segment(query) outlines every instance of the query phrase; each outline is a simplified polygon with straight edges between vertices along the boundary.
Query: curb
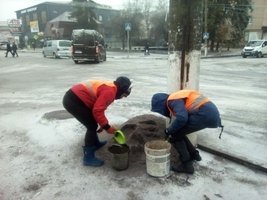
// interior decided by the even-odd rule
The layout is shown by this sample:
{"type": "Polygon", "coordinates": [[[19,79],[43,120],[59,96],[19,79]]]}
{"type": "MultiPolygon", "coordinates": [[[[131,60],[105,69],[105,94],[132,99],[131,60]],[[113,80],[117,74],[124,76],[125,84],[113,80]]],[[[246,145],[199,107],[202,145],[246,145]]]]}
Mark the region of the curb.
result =
{"type": "Polygon", "coordinates": [[[240,56],[242,55],[231,54],[233,55],[228,54],[230,55],[218,55],[210,56],[204,57],[206,56],[201,56],[201,59],[206,59],[213,58],[217,58],[230,57],[235,57],[240,56]]]}
{"type": "MultiPolygon", "coordinates": [[[[208,57],[201,56],[200,59],[205,59],[220,58],[233,57],[237,57],[241,55],[236,55],[232,54],[234,55],[222,55],[206,56],[208,57]]],[[[129,59],[133,59],[143,57],[141,56],[129,55],[129,57],[125,56],[106,56],[109,58],[116,58],[129,59]]],[[[165,57],[151,56],[151,58],[156,59],[168,59],[168,56],[165,57]]],[[[148,58],[150,57],[145,57],[148,58]]]]}
{"type": "Polygon", "coordinates": [[[267,168],[257,164],[255,164],[249,161],[245,160],[242,159],[225,153],[208,147],[200,144],[198,144],[197,147],[202,150],[209,153],[219,156],[234,162],[238,164],[244,165],[245,166],[251,169],[257,170],[262,172],[267,173],[267,168]]]}

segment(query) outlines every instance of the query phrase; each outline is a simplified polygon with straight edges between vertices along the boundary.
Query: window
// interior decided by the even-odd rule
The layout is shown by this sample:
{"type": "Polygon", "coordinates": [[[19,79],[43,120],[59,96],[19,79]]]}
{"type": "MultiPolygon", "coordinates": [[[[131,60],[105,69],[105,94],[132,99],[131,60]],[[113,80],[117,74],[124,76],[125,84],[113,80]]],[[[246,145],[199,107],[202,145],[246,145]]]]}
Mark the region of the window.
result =
{"type": "Polygon", "coordinates": [[[52,41],[48,41],[47,44],[48,47],[51,47],[52,45],[52,41]]]}
{"type": "Polygon", "coordinates": [[[103,19],[102,15],[99,15],[99,21],[102,21],[103,19]]]}
{"type": "Polygon", "coordinates": [[[26,16],[26,23],[29,27],[30,23],[30,18],[28,14],[26,16]]]}
{"type": "Polygon", "coordinates": [[[249,16],[249,20],[248,23],[251,24],[252,24],[252,16],[249,16]]]}
{"type": "Polygon", "coordinates": [[[47,20],[47,16],[45,11],[43,11],[42,10],[41,15],[42,24],[46,24],[47,20]]]}
{"type": "Polygon", "coordinates": [[[64,47],[71,47],[71,41],[59,41],[59,46],[64,47]]]}
{"type": "Polygon", "coordinates": [[[37,17],[37,13],[33,13],[33,21],[37,21],[38,20],[37,17]]]}

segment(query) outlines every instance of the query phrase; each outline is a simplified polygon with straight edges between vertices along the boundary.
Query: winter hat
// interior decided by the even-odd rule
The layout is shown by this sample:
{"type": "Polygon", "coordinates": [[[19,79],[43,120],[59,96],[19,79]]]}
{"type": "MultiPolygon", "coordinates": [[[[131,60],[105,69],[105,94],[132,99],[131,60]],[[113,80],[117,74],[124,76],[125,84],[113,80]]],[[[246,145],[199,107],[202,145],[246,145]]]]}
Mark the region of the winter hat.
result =
{"type": "Polygon", "coordinates": [[[121,98],[122,95],[124,94],[129,95],[131,91],[131,87],[130,87],[132,83],[131,83],[130,79],[124,76],[121,76],[117,78],[114,82],[114,83],[117,87],[118,91],[117,89],[116,99],[121,98]]]}
{"type": "Polygon", "coordinates": [[[170,115],[170,113],[167,107],[167,100],[169,96],[168,94],[164,93],[157,93],[152,96],[151,105],[152,106],[151,110],[152,112],[156,112],[166,117],[169,117],[170,115]]]}

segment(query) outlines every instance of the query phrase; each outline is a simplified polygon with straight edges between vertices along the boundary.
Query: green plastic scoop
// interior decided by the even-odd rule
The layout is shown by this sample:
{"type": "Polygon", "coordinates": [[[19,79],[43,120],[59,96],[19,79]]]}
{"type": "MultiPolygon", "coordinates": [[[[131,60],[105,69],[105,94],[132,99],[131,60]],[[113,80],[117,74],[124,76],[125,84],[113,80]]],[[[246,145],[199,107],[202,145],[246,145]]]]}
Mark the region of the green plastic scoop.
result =
{"type": "Polygon", "coordinates": [[[126,139],[124,134],[121,130],[117,130],[114,135],[114,140],[119,144],[125,144],[126,143],[126,139]]]}

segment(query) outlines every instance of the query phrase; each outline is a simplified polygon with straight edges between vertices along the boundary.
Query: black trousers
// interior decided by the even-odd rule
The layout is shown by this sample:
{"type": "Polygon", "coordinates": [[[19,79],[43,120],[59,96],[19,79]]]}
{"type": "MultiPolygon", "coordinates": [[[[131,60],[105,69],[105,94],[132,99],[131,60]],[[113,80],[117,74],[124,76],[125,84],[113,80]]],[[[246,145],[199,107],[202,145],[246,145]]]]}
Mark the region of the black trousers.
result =
{"type": "Polygon", "coordinates": [[[184,140],[184,137],[189,134],[206,128],[214,128],[221,127],[221,120],[219,112],[216,106],[211,101],[200,107],[197,112],[191,113],[189,116],[187,124],[176,132],[176,133],[172,135],[173,139],[177,141],[184,140]]]}
{"type": "Polygon", "coordinates": [[[84,141],[85,142],[85,146],[92,146],[96,144],[97,144],[98,138],[96,130],[97,130],[98,125],[92,114],[92,110],[85,105],[71,90],[68,90],[64,96],[63,99],[63,105],[66,110],[71,114],[81,123],[87,128],[84,141]]]}
{"type": "Polygon", "coordinates": [[[11,50],[7,50],[6,52],[6,56],[4,57],[7,57],[9,52],[10,52],[10,53],[13,57],[13,54],[11,50]]]}
{"type": "Polygon", "coordinates": [[[192,128],[186,125],[187,126],[185,126],[179,130],[177,134],[173,134],[172,137],[173,140],[178,141],[184,140],[184,139],[186,136],[187,135],[192,133],[203,129],[204,128],[198,128],[200,129],[194,128],[192,128]]]}
{"type": "Polygon", "coordinates": [[[13,50],[13,54],[12,52],[13,58],[16,54],[17,58],[18,56],[17,50],[13,50]]]}

